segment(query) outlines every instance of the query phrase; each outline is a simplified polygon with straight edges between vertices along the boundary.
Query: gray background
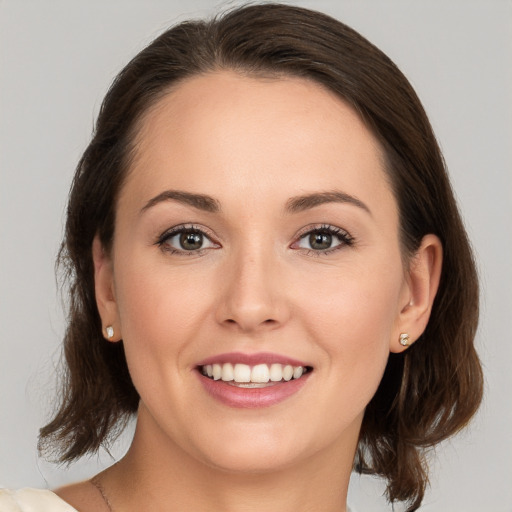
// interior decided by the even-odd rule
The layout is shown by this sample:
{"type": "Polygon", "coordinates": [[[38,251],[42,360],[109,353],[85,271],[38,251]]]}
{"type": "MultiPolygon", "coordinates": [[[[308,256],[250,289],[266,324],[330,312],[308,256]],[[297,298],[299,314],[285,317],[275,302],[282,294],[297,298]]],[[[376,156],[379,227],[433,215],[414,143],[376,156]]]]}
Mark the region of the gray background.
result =
{"type": "MultiPolygon", "coordinates": [[[[11,487],[30,486],[49,487],[87,476],[112,460],[104,453],[66,470],[37,459],[36,434],[52,407],[63,320],[53,272],[53,264],[62,231],[65,201],[73,169],[89,138],[96,112],[111,80],[124,63],[168,25],[187,18],[211,14],[221,3],[211,0],[161,1],[0,0],[0,397],[0,484],[11,487]]],[[[432,462],[431,488],[421,510],[440,512],[512,512],[512,371],[511,319],[512,315],[512,121],[512,2],[505,0],[461,0],[387,1],[309,0],[295,3],[327,12],[356,28],[395,60],[414,85],[425,106],[445,154],[459,202],[478,257],[482,283],[482,317],[477,343],[486,372],[486,398],[480,413],[467,431],[438,448],[432,462]]],[[[376,479],[353,477],[350,493],[353,506],[364,512],[391,510],[379,495],[384,488],[376,479]]],[[[114,457],[122,454],[128,440],[126,435],[113,450],[114,457]]]]}

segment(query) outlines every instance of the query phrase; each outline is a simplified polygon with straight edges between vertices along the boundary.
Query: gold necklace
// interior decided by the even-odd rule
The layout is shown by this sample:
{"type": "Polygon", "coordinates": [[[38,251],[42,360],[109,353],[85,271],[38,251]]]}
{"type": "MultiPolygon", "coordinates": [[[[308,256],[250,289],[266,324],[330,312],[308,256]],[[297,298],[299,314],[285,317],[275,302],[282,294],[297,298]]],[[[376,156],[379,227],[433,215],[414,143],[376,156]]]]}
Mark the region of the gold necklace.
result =
{"type": "Polygon", "coordinates": [[[101,495],[110,512],[114,512],[111,504],[108,498],[105,493],[104,489],[100,481],[99,475],[97,475],[90,480],[91,484],[95,486],[101,495]]]}

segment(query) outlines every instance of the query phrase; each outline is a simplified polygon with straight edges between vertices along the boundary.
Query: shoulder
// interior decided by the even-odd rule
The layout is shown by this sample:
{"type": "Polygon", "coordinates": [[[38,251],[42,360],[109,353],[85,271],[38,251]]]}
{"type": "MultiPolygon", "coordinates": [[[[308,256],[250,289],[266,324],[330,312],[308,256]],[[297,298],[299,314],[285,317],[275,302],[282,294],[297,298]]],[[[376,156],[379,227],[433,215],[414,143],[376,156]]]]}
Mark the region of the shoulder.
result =
{"type": "Polygon", "coordinates": [[[100,493],[96,487],[92,485],[90,481],[83,481],[62,487],[54,491],[61,499],[75,507],[70,509],[73,511],[88,512],[102,512],[108,510],[100,493]]]}
{"type": "Polygon", "coordinates": [[[52,492],[48,490],[27,488],[15,490],[0,488],[0,512],[77,512],[76,510],[52,492]]]}

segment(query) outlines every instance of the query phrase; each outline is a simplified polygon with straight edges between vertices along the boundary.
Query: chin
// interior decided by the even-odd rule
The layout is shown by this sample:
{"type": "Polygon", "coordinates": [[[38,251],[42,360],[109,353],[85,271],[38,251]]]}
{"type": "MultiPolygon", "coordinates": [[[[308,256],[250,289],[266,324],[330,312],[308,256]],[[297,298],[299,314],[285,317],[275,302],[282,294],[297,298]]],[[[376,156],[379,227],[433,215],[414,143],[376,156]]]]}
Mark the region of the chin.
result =
{"type": "Polygon", "coordinates": [[[266,429],[260,425],[255,428],[238,428],[236,432],[225,433],[221,436],[211,436],[203,446],[202,454],[200,457],[207,465],[223,471],[235,473],[272,473],[291,466],[308,457],[319,448],[314,437],[309,441],[298,432],[290,432],[290,428],[280,430],[275,427],[266,429]]]}
{"type": "Polygon", "coordinates": [[[293,454],[286,454],[280,453],[275,450],[267,450],[257,449],[253,450],[248,449],[236,452],[229,450],[229,453],[213,454],[205,461],[210,467],[224,472],[238,474],[257,474],[274,473],[296,464],[300,458],[297,453],[293,454]]]}

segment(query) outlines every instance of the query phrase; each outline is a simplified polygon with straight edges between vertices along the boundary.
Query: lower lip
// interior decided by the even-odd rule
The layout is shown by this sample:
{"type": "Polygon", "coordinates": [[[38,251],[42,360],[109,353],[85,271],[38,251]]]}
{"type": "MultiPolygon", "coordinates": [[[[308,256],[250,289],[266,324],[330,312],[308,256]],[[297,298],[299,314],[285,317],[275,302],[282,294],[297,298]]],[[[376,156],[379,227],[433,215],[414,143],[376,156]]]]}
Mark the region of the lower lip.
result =
{"type": "Polygon", "coordinates": [[[281,382],[275,383],[266,387],[256,388],[244,388],[231,385],[221,380],[214,380],[203,375],[199,372],[197,372],[201,382],[207,392],[215,399],[228,406],[238,408],[259,408],[268,407],[280,403],[298,392],[306,383],[310,375],[309,371],[298,379],[293,379],[287,382],[281,382]]]}

